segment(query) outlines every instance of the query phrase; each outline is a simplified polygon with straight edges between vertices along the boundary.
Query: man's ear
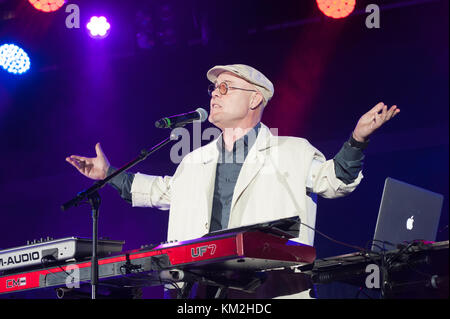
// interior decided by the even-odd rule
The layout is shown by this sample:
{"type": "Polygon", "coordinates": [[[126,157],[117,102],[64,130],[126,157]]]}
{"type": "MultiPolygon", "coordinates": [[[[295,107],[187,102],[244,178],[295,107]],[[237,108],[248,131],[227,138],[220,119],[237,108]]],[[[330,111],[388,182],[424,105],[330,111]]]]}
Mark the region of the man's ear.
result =
{"type": "Polygon", "coordinates": [[[256,109],[260,106],[263,101],[263,98],[261,93],[257,92],[258,93],[254,93],[251,101],[250,108],[251,110],[255,110],[256,109]]]}

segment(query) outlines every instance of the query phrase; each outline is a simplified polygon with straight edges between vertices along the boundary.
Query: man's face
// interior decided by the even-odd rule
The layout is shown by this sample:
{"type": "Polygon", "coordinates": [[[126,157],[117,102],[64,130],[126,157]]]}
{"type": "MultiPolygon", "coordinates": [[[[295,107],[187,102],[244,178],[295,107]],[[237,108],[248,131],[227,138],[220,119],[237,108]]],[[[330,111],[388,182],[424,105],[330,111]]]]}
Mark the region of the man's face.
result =
{"type": "Polygon", "coordinates": [[[230,72],[223,72],[218,77],[216,81],[216,86],[223,82],[227,82],[229,89],[225,95],[221,95],[218,89],[215,89],[212,94],[210,102],[210,112],[208,120],[213,124],[223,130],[226,128],[230,128],[243,127],[249,123],[252,116],[250,108],[252,100],[256,92],[245,91],[229,88],[231,87],[241,88],[251,90],[255,90],[255,87],[251,84],[230,72]]]}

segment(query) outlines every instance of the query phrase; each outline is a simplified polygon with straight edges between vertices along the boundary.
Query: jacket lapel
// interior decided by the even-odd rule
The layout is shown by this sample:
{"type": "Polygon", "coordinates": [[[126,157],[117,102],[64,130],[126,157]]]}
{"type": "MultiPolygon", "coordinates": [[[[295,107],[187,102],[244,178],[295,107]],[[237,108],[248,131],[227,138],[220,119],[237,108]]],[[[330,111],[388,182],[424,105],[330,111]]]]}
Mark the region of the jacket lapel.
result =
{"type": "Polygon", "coordinates": [[[265,125],[261,123],[261,127],[254,145],[250,150],[244,163],[241,169],[234,191],[231,207],[230,216],[231,221],[231,214],[233,210],[236,203],[239,199],[244,190],[247,188],[250,183],[256,176],[263,166],[266,158],[265,152],[261,152],[269,147],[270,147],[270,139],[272,135],[269,130],[265,125]]]}
{"type": "Polygon", "coordinates": [[[205,200],[206,210],[208,213],[208,222],[211,218],[212,209],[213,197],[215,183],[216,171],[219,154],[216,144],[218,140],[215,140],[206,146],[202,153],[202,158],[201,171],[200,173],[202,178],[199,178],[199,182],[198,185],[202,185],[201,181],[205,181],[203,190],[202,191],[204,195],[205,200]]]}

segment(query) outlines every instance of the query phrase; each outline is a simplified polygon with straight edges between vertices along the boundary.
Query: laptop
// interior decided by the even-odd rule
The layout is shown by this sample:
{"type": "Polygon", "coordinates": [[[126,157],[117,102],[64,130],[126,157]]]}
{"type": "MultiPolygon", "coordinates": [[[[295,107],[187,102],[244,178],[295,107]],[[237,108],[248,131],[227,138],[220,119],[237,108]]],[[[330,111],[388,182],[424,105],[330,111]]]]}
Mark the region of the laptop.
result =
{"type": "Polygon", "coordinates": [[[385,181],[372,247],[373,251],[389,250],[396,249],[398,244],[404,244],[416,240],[435,241],[443,203],[443,195],[388,177],[385,181]]]}

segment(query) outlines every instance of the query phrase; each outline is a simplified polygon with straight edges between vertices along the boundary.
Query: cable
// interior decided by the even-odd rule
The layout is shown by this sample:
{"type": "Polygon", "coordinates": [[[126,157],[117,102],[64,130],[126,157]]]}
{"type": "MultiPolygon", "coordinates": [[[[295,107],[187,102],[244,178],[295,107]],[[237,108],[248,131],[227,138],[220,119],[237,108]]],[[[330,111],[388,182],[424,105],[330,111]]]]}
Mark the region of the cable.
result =
{"type": "Polygon", "coordinates": [[[414,242],[410,242],[405,246],[401,247],[398,252],[391,257],[386,260],[389,266],[392,266],[393,261],[398,258],[412,246],[414,242]]]}
{"type": "Polygon", "coordinates": [[[423,242],[423,240],[414,240],[410,242],[402,242],[404,243],[403,245],[399,245],[400,247],[398,252],[388,260],[389,264],[392,264],[392,262],[410,249],[415,245],[422,249],[429,248],[429,246],[425,245],[423,242]]]}
{"type": "MultiPolygon", "coordinates": [[[[363,253],[363,257],[367,258],[375,264],[383,271],[386,257],[385,252],[386,250],[384,246],[385,244],[394,245],[391,243],[386,241],[374,240],[368,241],[365,248],[358,246],[349,244],[336,240],[312,227],[304,223],[300,222],[300,224],[305,226],[316,232],[327,239],[338,244],[355,249],[363,253]],[[380,248],[381,252],[376,252],[369,249],[367,247],[370,242],[376,242],[374,241],[383,243],[383,248],[377,245],[373,245],[380,248]],[[381,266],[379,262],[372,257],[373,253],[381,258],[381,266]]],[[[360,293],[362,293],[370,299],[373,299],[365,293],[361,286],[355,298],[358,298],[360,293]]],[[[385,289],[383,283],[381,285],[381,297],[385,296],[385,289]]],[[[385,272],[387,273],[387,268],[385,272]]],[[[384,272],[383,277],[384,279],[384,272]]]]}
{"type": "MultiPolygon", "coordinates": [[[[55,257],[52,255],[46,255],[41,258],[41,263],[43,267],[49,267],[51,262],[55,262],[57,261],[55,257]]],[[[74,277],[65,270],[62,266],[58,264],[59,265],[55,265],[62,270],[67,276],[71,278],[71,282],[74,283],[75,277],[74,277]]],[[[48,269],[46,269],[47,273],[46,273],[44,278],[44,282],[47,283],[47,275],[50,274],[57,276],[56,273],[50,272],[50,270],[48,269]]]]}
{"type": "MultiPolygon", "coordinates": [[[[291,199],[297,211],[301,211],[300,207],[288,182],[286,176],[279,171],[278,167],[273,161],[271,157],[269,157],[278,179],[282,184],[285,188],[291,199]]],[[[300,224],[316,232],[331,241],[341,245],[355,249],[364,253],[367,254],[367,249],[355,245],[351,245],[334,239],[324,234],[312,227],[300,221],[300,224]]]]}
{"type": "MultiPolygon", "coordinates": [[[[167,280],[155,279],[150,278],[152,277],[146,278],[133,278],[129,276],[131,274],[126,274],[122,272],[122,267],[120,267],[120,275],[126,278],[131,281],[146,282],[146,283],[151,282],[156,282],[162,284],[166,283],[169,284],[178,290],[180,289],[176,282],[166,279],[167,280]]],[[[144,285],[140,287],[146,287],[146,285],[144,285]]],[[[137,287],[135,286],[129,286],[132,287],[137,287]]]]}
{"type": "MultiPolygon", "coordinates": [[[[158,276],[159,279],[156,280],[151,278],[133,278],[128,275],[133,274],[137,274],[132,272],[128,274],[123,272],[123,269],[128,267],[129,265],[123,264],[125,265],[120,266],[119,269],[120,275],[131,281],[146,282],[146,283],[150,282],[154,282],[162,284],[168,284],[172,286],[177,291],[177,295],[181,296],[181,289],[177,284],[176,282],[168,279],[162,280],[161,281],[161,277],[158,276]]],[[[155,261],[160,267],[159,263],[159,259],[155,259],[155,261]]],[[[143,286],[138,286],[141,287],[146,287],[146,285],[141,285],[143,286]]],[[[136,286],[129,286],[132,287],[138,287],[136,286]]]]}
{"type": "Polygon", "coordinates": [[[390,245],[388,246],[396,247],[396,245],[388,241],[379,240],[375,239],[371,239],[373,240],[369,240],[366,244],[366,249],[368,245],[369,244],[374,242],[378,242],[383,244],[383,247],[378,246],[378,245],[374,244],[372,245],[378,248],[383,251],[387,251],[386,250],[385,244],[390,245]]]}
{"type": "MultiPolygon", "coordinates": [[[[414,240],[411,242],[407,243],[407,245],[402,247],[397,253],[388,260],[389,266],[391,267],[393,266],[393,262],[403,254],[407,252],[415,245],[420,246],[419,248],[425,249],[423,248],[429,248],[428,246],[424,244],[422,240],[414,240]]],[[[413,266],[408,262],[407,261],[406,265],[409,269],[417,273],[430,279],[433,275],[425,273],[413,268],[413,266]]]]}
{"type": "MultiPolygon", "coordinates": [[[[396,253],[391,256],[385,255],[382,259],[382,270],[384,270],[383,277],[382,293],[382,297],[385,297],[387,284],[385,285],[383,284],[389,282],[388,278],[384,278],[384,274],[391,272],[394,266],[394,262],[403,255],[413,251],[410,249],[414,246],[418,246],[421,249],[429,248],[429,246],[425,245],[422,240],[414,240],[410,242],[403,242],[403,244],[398,245],[399,249],[396,253]]],[[[409,259],[403,262],[405,266],[410,270],[415,272],[425,277],[431,281],[432,275],[420,271],[416,269],[410,263],[409,259]]]]}
{"type": "Polygon", "coordinates": [[[300,222],[300,224],[305,226],[305,227],[309,228],[315,232],[319,234],[329,240],[338,244],[355,249],[366,254],[372,253],[376,254],[380,254],[379,253],[371,251],[365,248],[363,248],[359,246],[348,244],[334,239],[327,235],[308,225],[302,222],[300,222]]]}

